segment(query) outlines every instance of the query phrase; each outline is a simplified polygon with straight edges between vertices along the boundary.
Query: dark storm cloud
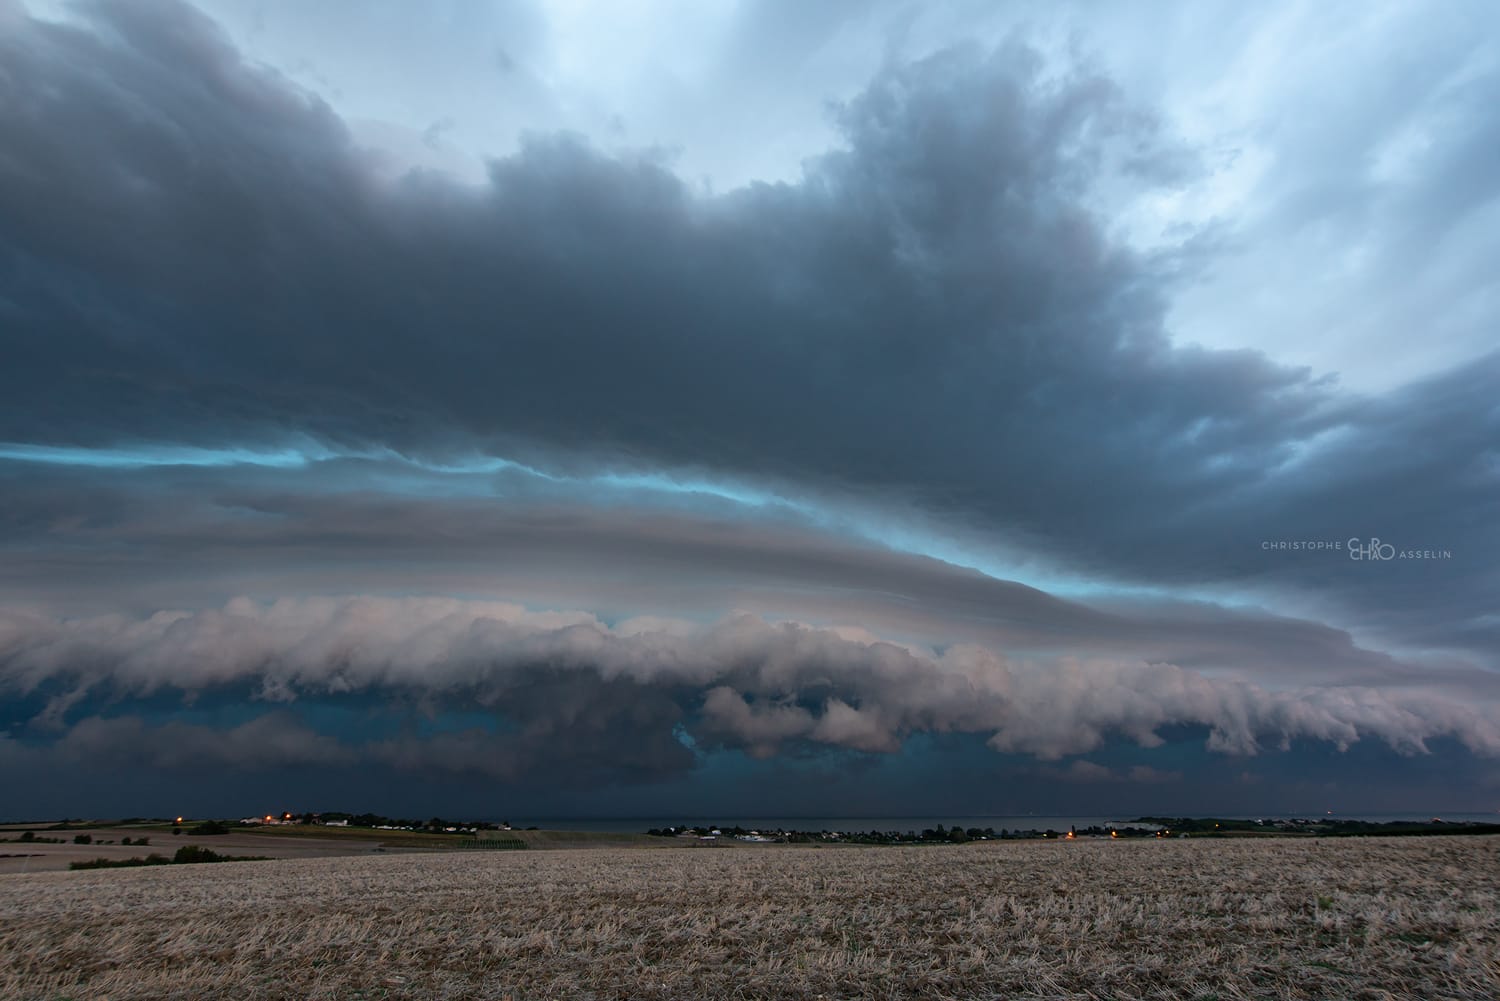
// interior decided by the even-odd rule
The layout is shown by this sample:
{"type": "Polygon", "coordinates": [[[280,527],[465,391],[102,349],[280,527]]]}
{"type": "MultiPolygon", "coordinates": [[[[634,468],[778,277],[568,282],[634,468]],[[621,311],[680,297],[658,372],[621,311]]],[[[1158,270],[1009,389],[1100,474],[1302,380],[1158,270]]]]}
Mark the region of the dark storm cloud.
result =
{"type": "Polygon", "coordinates": [[[700,197],[652,157],[605,156],[577,136],[535,136],[473,189],[421,174],[384,182],[329,107],[234,53],[212,25],[189,9],[158,3],[95,7],[86,27],[26,22],[0,40],[0,276],[6,348],[0,440],[51,444],[149,440],[274,445],[295,432],[341,448],[386,447],[431,456],[482,448],[548,465],[691,466],[910,504],[1101,574],[1180,586],[1206,582],[1317,590],[1342,612],[1408,646],[1456,646],[1492,659],[1497,638],[1480,596],[1495,592],[1496,417],[1483,392],[1497,380],[1497,357],[1385,398],[1360,398],[1255,353],[1173,347],[1161,322],[1170,280],[1158,262],[1111,243],[1085,205],[1098,184],[1174,185],[1193,168],[1107,80],[1080,67],[1047,67],[1024,46],[946,52],[910,66],[890,65],[836,116],[847,147],[809,162],[803,181],[700,197]],[[1264,554],[1262,539],[1360,536],[1452,547],[1457,558],[1439,566],[1370,568],[1264,554]]]}
{"type": "Polygon", "coordinates": [[[1178,783],[1183,777],[1181,772],[1163,771],[1142,765],[1116,770],[1088,760],[1078,759],[1066,767],[1040,766],[1035,773],[1044,778],[1068,783],[1091,784],[1118,784],[1123,782],[1144,784],[1178,783]]]}
{"type": "Polygon", "coordinates": [[[242,768],[252,770],[290,766],[350,764],[356,759],[333,737],[320,735],[285,712],[269,712],[243,724],[227,728],[172,722],[152,726],[137,717],[89,717],[76,722],[50,749],[68,761],[107,763],[110,768],[133,767],[160,769],[242,768]]]}
{"type": "MultiPolygon", "coordinates": [[[[611,684],[578,686],[588,704],[548,701],[548,710],[520,732],[498,733],[481,726],[427,734],[412,732],[380,738],[321,731],[287,710],[266,710],[243,724],[226,726],[175,720],[152,722],[135,715],[87,716],[46,741],[19,741],[0,735],[0,769],[18,776],[50,759],[52,764],[104,772],[135,771],[183,775],[213,770],[252,773],[291,769],[383,769],[399,774],[487,779],[520,786],[530,783],[572,787],[648,781],[689,771],[694,755],[673,736],[671,725],[654,728],[649,698],[620,702],[611,684]],[[589,711],[578,717],[557,712],[558,704],[589,711]]],[[[561,687],[551,678],[545,688],[554,696],[561,687]]]]}

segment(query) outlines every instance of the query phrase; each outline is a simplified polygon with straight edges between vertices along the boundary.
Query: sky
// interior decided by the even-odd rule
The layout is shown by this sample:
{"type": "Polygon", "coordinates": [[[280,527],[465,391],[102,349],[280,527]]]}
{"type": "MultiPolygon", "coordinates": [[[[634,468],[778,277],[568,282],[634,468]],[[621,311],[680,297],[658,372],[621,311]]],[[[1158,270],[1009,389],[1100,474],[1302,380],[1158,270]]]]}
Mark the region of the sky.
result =
{"type": "Polygon", "coordinates": [[[971,816],[1500,810],[1500,249],[1500,8],[1488,3],[1058,4],[506,1],[0,3],[0,816],[14,818],[347,810],[418,816],[971,816]]]}

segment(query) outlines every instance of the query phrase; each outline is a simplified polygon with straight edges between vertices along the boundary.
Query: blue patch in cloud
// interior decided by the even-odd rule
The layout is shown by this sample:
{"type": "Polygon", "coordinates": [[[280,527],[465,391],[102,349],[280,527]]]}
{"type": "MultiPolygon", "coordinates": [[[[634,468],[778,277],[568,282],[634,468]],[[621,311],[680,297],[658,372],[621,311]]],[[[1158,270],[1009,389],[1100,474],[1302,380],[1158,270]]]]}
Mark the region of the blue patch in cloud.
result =
{"type": "Polygon", "coordinates": [[[204,467],[254,466],[285,469],[303,468],[332,454],[311,452],[303,448],[285,448],[264,450],[236,447],[217,448],[177,445],[145,445],[133,447],[94,448],[77,446],[51,446],[17,443],[0,443],[0,460],[31,463],[111,469],[138,469],[181,466],[204,467]]]}

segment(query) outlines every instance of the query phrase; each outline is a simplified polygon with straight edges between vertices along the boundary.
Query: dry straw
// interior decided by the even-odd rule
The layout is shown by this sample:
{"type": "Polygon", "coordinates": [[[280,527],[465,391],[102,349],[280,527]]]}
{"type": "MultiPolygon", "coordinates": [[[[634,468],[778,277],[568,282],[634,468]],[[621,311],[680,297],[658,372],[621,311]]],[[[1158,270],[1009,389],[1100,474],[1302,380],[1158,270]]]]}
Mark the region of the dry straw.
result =
{"type": "Polygon", "coordinates": [[[373,998],[872,998],[1471,999],[1500,997],[1500,838],[1021,843],[915,848],[739,846],[727,851],[629,849],[342,858],[0,877],[0,997],[18,999],[373,998]]]}

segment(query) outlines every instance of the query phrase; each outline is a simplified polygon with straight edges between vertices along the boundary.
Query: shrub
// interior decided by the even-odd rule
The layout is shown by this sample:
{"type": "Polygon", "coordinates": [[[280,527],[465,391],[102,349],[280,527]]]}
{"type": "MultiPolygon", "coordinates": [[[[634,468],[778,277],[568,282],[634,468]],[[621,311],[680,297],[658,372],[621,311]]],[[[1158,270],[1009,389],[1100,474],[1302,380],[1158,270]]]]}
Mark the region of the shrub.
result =
{"type": "Polygon", "coordinates": [[[134,857],[126,859],[97,858],[93,860],[70,863],[69,868],[75,870],[134,867],[175,864],[193,864],[238,861],[262,861],[268,859],[258,856],[238,856],[224,855],[193,845],[185,845],[179,849],[171,859],[155,852],[145,857],[134,857]]]}
{"type": "Polygon", "coordinates": [[[69,863],[69,870],[79,870],[134,867],[170,864],[170,860],[158,854],[152,854],[144,858],[115,859],[99,858],[89,861],[82,861],[69,863]]]}
{"type": "Polygon", "coordinates": [[[178,849],[172,860],[176,864],[193,864],[242,861],[262,861],[268,858],[260,856],[236,856],[224,854],[220,854],[209,849],[194,845],[185,845],[178,849]]]}

